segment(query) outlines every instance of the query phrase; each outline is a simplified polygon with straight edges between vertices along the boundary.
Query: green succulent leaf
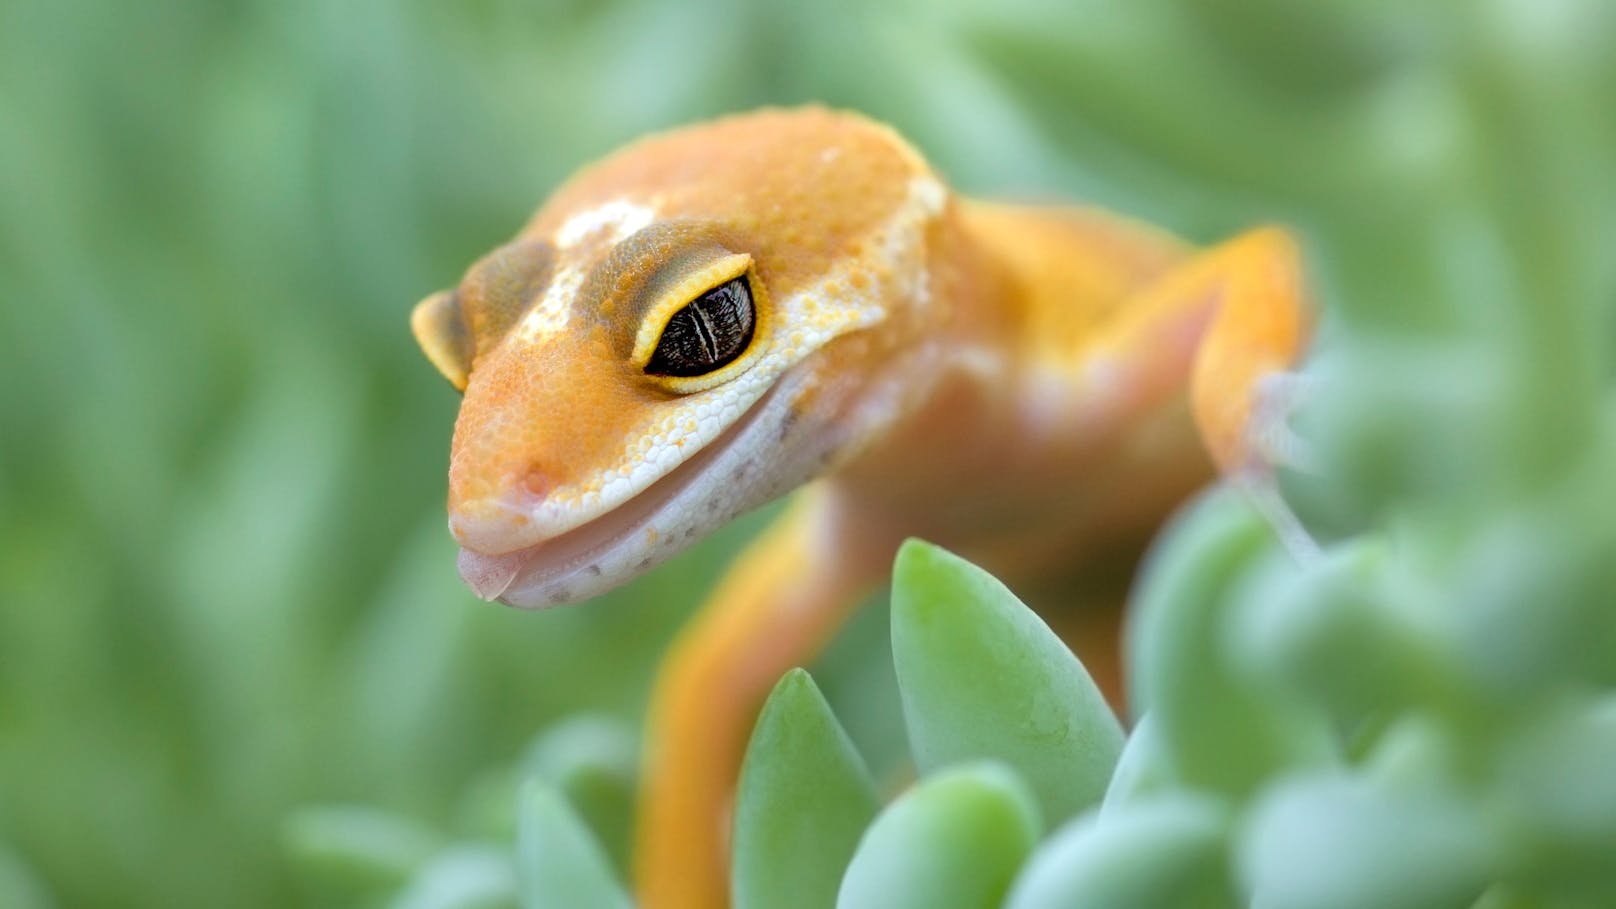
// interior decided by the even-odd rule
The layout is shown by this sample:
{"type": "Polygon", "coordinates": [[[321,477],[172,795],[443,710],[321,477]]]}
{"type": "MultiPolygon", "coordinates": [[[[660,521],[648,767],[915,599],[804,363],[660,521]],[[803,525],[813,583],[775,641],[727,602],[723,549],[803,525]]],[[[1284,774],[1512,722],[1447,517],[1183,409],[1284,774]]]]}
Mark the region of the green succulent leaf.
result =
{"type": "Polygon", "coordinates": [[[1433,909],[1470,907],[1486,889],[1495,856],[1494,828],[1471,801],[1438,786],[1387,785],[1368,778],[1331,774],[1278,782],[1257,800],[1238,850],[1238,864],[1255,906],[1291,909],[1433,909]]]}
{"type": "Polygon", "coordinates": [[[523,787],[520,799],[517,851],[517,871],[522,909],[631,909],[632,904],[615,879],[606,854],[560,792],[540,781],[531,781],[523,787]]]}
{"type": "Polygon", "coordinates": [[[808,673],[796,668],[782,678],[767,701],[751,737],[740,780],[735,814],[732,876],[735,909],[820,909],[833,904],[842,875],[863,831],[881,806],[865,765],[808,673]]]}
{"type": "Polygon", "coordinates": [[[546,730],[531,746],[522,765],[528,774],[543,779],[561,793],[621,874],[628,869],[634,802],[637,790],[639,750],[635,734],[621,719],[601,715],[585,714],[569,717],[546,730]]]}
{"type": "Polygon", "coordinates": [[[1262,595],[1249,597],[1230,617],[1231,652],[1235,662],[1267,677],[1274,683],[1305,694],[1327,708],[1338,727],[1351,727],[1372,715],[1428,695],[1442,683],[1437,649],[1410,616],[1396,608],[1407,604],[1391,601],[1384,580],[1389,573],[1385,541],[1374,538],[1349,543],[1328,554],[1313,570],[1290,577],[1262,595]]]}
{"type": "Polygon", "coordinates": [[[43,884],[20,859],[0,842],[0,905],[14,909],[48,909],[55,905],[43,884]]]}
{"type": "Polygon", "coordinates": [[[334,893],[344,893],[354,897],[364,893],[397,889],[444,846],[444,838],[437,832],[407,818],[377,809],[357,806],[320,806],[303,808],[289,818],[285,828],[285,839],[291,859],[323,888],[334,893]]]}
{"type": "Polygon", "coordinates": [[[1616,698],[1608,694],[1598,699],[1578,699],[1544,709],[1527,723],[1518,736],[1501,748],[1498,783],[1513,822],[1511,830],[1519,838],[1514,844],[1519,854],[1529,857],[1528,873],[1543,879],[1558,877],[1597,892],[1589,902],[1616,906],[1616,869],[1611,865],[1616,853],[1616,698]]]}
{"type": "Polygon", "coordinates": [[[959,767],[930,776],[893,802],[869,827],[847,869],[836,902],[837,909],[994,909],[1000,905],[1017,869],[1032,849],[1040,833],[1040,820],[1033,793],[1004,765],[988,763],[959,767]]]}
{"type": "Polygon", "coordinates": [[[1012,767],[1032,787],[1048,819],[1059,822],[1100,801],[1124,743],[1121,726],[1087,671],[1061,640],[999,581],[964,560],[930,544],[914,540],[904,544],[896,559],[892,597],[892,647],[905,718],[916,765],[924,772],[965,761],[996,758],[1012,767]]]}
{"type": "Polygon", "coordinates": [[[1383,784],[1393,786],[1424,786],[1451,776],[1464,760],[1464,743],[1455,737],[1452,730],[1434,718],[1421,714],[1408,714],[1378,730],[1373,742],[1364,755],[1361,764],[1367,774],[1383,784]]]}
{"type": "MultiPolygon", "coordinates": [[[[1225,631],[1244,597],[1253,595],[1252,577],[1259,577],[1259,558],[1271,548],[1272,530],[1236,492],[1225,488],[1201,499],[1176,525],[1148,561],[1130,632],[1130,665],[1134,667],[1132,702],[1136,710],[1148,710],[1178,779],[1193,786],[1244,796],[1269,777],[1287,769],[1327,766],[1338,760],[1339,745],[1323,714],[1236,664],[1225,631]]],[[[1290,579],[1289,570],[1275,569],[1283,582],[1290,579]]]]}
{"type": "MultiPolygon", "coordinates": [[[[516,909],[517,897],[515,875],[508,849],[482,844],[462,844],[445,850],[420,869],[403,892],[389,904],[390,909],[516,909]]],[[[585,909],[589,904],[580,904],[580,909],[585,909]]]]}
{"type": "Polygon", "coordinates": [[[1172,783],[1172,769],[1152,717],[1147,713],[1139,719],[1126,741],[1103,799],[1100,810],[1105,813],[1113,812],[1119,806],[1133,801],[1172,783]]]}
{"type": "Polygon", "coordinates": [[[1229,811],[1220,801],[1188,793],[1151,797],[1105,811],[1087,813],[1058,830],[1032,857],[1014,885],[1005,909],[1155,909],[1160,906],[1199,909],[1235,905],[1227,870],[1226,845],[1229,811]]]}

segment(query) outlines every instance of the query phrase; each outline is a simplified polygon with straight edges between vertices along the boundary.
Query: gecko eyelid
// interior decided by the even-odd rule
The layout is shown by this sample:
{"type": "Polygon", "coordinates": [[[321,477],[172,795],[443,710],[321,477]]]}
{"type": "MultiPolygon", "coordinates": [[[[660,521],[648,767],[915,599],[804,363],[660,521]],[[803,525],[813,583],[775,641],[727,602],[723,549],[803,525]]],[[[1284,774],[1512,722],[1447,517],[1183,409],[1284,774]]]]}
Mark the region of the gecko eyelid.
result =
{"type": "Polygon", "coordinates": [[[644,371],[650,375],[684,378],[706,375],[733,362],[746,350],[754,335],[756,311],[750,284],[744,273],[706,291],[674,313],[664,326],[644,371]]]}

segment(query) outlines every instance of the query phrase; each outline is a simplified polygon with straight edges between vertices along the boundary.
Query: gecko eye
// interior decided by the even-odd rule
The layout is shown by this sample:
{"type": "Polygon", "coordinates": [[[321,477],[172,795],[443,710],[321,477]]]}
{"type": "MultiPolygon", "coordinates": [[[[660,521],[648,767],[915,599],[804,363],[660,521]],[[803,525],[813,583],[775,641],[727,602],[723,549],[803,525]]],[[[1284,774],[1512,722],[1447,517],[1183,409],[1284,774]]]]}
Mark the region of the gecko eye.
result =
{"type": "Polygon", "coordinates": [[[744,274],[707,291],[674,313],[663,328],[654,350],[644,369],[647,374],[674,377],[691,377],[705,375],[731,363],[743,353],[753,337],[756,314],[750,286],[744,274]]]}

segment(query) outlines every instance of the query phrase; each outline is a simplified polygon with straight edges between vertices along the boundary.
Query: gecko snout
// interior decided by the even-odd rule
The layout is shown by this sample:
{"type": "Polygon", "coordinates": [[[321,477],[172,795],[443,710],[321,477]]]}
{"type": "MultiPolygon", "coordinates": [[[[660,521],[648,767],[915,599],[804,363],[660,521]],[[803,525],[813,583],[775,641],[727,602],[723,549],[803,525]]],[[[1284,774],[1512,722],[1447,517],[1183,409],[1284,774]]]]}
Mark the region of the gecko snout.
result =
{"type": "Polygon", "coordinates": [[[451,509],[449,523],[450,531],[461,546],[467,549],[489,554],[498,554],[522,548],[531,542],[525,538],[530,535],[531,518],[526,511],[500,499],[484,500],[462,503],[451,509]]]}
{"type": "Polygon", "coordinates": [[[509,475],[505,481],[476,499],[450,502],[450,531],[464,548],[487,554],[500,554],[527,547],[541,540],[544,535],[532,517],[559,486],[554,473],[539,462],[532,462],[509,475]]]}

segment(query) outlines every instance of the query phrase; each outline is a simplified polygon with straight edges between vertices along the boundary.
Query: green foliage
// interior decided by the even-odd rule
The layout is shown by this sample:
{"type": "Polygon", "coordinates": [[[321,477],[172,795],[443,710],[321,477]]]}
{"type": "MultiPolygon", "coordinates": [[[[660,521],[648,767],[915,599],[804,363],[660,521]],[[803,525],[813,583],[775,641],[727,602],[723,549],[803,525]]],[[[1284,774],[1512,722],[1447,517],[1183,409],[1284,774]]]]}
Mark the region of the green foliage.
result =
{"type": "Polygon", "coordinates": [[[1217,799],[1191,794],[1175,794],[1131,802],[1110,812],[1087,814],[1055,832],[1028,862],[1005,905],[1009,909],[1150,909],[1154,907],[1213,907],[1233,904],[1230,876],[1224,866],[1230,822],[1226,808],[1217,799]]]}
{"type": "Polygon", "coordinates": [[[1095,684],[1067,647],[1002,585],[978,569],[938,549],[911,540],[900,550],[895,567],[892,600],[892,645],[910,743],[917,768],[923,773],[965,761],[990,758],[1003,761],[1031,786],[1047,820],[1055,824],[1099,801],[1116,764],[1123,740],[1121,727],[1095,684]]]}
{"type": "Polygon", "coordinates": [[[1220,612],[1240,602],[1230,594],[1242,571],[1269,542],[1271,533],[1256,514],[1227,501],[1199,509],[1185,520],[1186,527],[1155,558],[1160,561],[1136,595],[1137,614],[1130,636],[1134,686],[1130,696],[1135,708],[1153,719],[1160,744],[1176,774],[1196,786],[1240,796],[1287,767],[1326,765],[1333,759],[1332,742],[1322,716],[1293,698],[1288,691],[1248,676],[1229,659],[1224,641],[1228,617],[1220,612]]]}
{"type": "Polygon", "coordinates": [[[394,909],[515,909],[516,884],[508,852],[502,848],[485,845],[466,845],[452,848],[434,857],[419,869],[400,894],[386,904],[394,909]]]}
{"type": "Polygon", "coordinates": [[[737,793],[733,829],[732,892],[736,909],[812,909],[833,904],[844,870],[864,829],[880,806],[866,767],[807,673],[799,668],[783,677],[765,704],[752,735],[737,793]]]}
{"type": "MultiPolygon", "coordinates": [[[[619,874],[628,869],[637,773],[638,744],[633,734],[620,721],[600,716],[578,715],[552,726],[533,744],[517,771],[520,776],[543,781],[562,795],[583,824],[592,831],[619,874]]],[[[508,791],[509,783],[494,787],[489,799],[503,797],[508,791]]]]}
{"type": "Polygon", "coordinates": [[[590,832],[556,791],[536,782],[523,788],[516,860],[521,880],[521,905],[526,909],[545,909],[549,907],[575,907],[579,909],[627,909],[631,904],[620,888],[606,859],[590,832]]]}
{"type": "MultiPolygon", "coordinates": [[[[1384,553],[1347,547],[1316,565],[1287,564],[1272,549],[1265,526],[1237,495],[1226,491],[1201,501],[1154,554],[1133,629],[1140,701],[1148,712],[1116,764],[1106,800],[1055,832],[1021,867],[1006,905],[1018,909],[1095,906],[1468,907],[1480,900],[1572,900],[1564,905],[1604,905],[1616,892],[1610,765],[1616,750],[1611,696],[1561,689],[1523,714],[1470,715],[1480,695],[1461,668],[1431,655],[1420,670],[1352,675],[1329,671],[1356,660],[1376,670],[1458,647],[1452,628],[1402,627],[1367,604],[1387,581],[1384,553]]],[[[985,837],[993,824],[950,813],[937,793],[960,772],[926,751],[941,730],[989,728],[965,739],[1047,779],[1091,777],[1091,755],[1054,736],[1030,760],[1014,721],[1035,722],[1041,705],[1070,699],[1079,729],[1109,715],[1082,669],[1070,673],[1068,651],[1007,647],[1048,635],[1035,616],[978,571],[927,545],[910,542],[899,557],[893,589],[894,656],[921,780],[874,823],[844,877],[840,906],[854,894],[880,906],[878,894],[924,893],[914,905],[974,905],[1009,855],[1026,856],[1021,830],[995,832],[1004,841],[960,843],[961,828],[985,837]]],[[[1044,807],[1062,800],[1033,788],[1044,807]]],[[[753,787],[743,795],[761,803],[769,796],[753,787]]],[[[967,746],[954,759],[980,756],[967,746]]]]}
{"type": "MultiPolygon", "coordinates": [[[[1616,9],[1602,0],[1375,2],[978,0],[958,3],[486,2],[458,5],[7,0],[0,12],[0,586],[0,904],[26,906],[515,905],[533,865],[511,849],[523,822],[622,873],[634,758],[632,740],[598,725],[566,726],[521,758],[534,731],[581,712],[634,728],[656,655],[755,519],[596,606],[531,617],[473,603],[455,577],[440,504],[453,397],[414,351],[403,326],[408,306],[507,236],[571,167],[651,128],[757,104],[828,100],[894,123],[964,191],[1094,201],[1206,242],[1269,219],[1300,228],[1323,313],[1312,395],[1293,421],[1320,456],[1317,475],[1283,477],[1288,497],[1327,549],[1319,565],[1291,566],[1237,498],[1211,500],[1173,528],[1144,569],[1130,640],[1138,705],[1102,809],[1084,809],[1032,851],[1011,891],[1019,909],[1065,898],[1148,901],[1160,888],[1248,905],[1471,905],[1487,909],[1616,905],[1616,755],[1615,464],[1616,286],[1616,9]],[[552,796],[533,822],[518,785],[537,775],[552,796]]],[[[815,672],[838,718],[883,783],[908,759],[894,730],[915,727],[921,792],[983,746],[948,717],[1014,693],[951,690],[901,633],[902,698],[886,673],[884,627],[866,622],[815,672]]],[[[1052,822],[1095,798],[1092,761],[1051,782],[1072,752],[1007,737],[994,778],[1025,790],[1052,822]]],[[[1042,632],[967,572],[932,584],[940,612],[1013,641],[1042,632]]],[[[1052,715],[1082,715],[1091,694],[1066,660],[1029,645],[1017,676],[1052,715]]],[[[1020,863],[1031,847],[1007,820],[993,862],[1020,863]]],[[[1002,869],[961,860],[949,873],[1001,880],[1002,869]]]]}
{"type": "Polygon", "coordinates": [[[1041,822],[1033,794],[1014,773],[992,763],[949,768],[930,776],[894,801],[870,826],[846,870],[836,901],[836,909],[990,909],[1000,904],[1014,874],[1032,848],[1040,832],[1041,822]]]}
{"type": "Polygon", "coordinates": [[[46,892],[43,885],[28,868],[24,867],[20,860],[0,846],[0,905],[22,909],[48,909],[54,904],[46,892]]]}
{"type": "Polygon", "coordinates": [[[342,806],[304,808],[289,819],[286,832],[287,850],[304,869],[305,879],[314,890],[339,894],[341,899],[376,900],[401,888],[419,868],[445,845],[441,835],[414,822],[371,808],[342,806]]]}
{"type": "MultiPolygon", "coordinates": [[[[1026,779],[1083,786],[1098,772],[1089,739],[1097,729],[1116,736],[1116,722],[1087,675],[1036,616],[983,572],[934,547],[911,540],[901,550],[893,578],[893,652],[919,780],[877,816],[864,765],[806,672],[794,669],[781,680],[754,730],[737,799],[734,848],[736,905],[1048,909],[1261,906],[1332,909],[1355,907],[1600,906],[1615,895],[1616,795],[1609,769],[1616,756],[1616,699],[1563,691],[1527,715],[1471,718],[1435,658],[1425,672],[1342,679],[1294,657],[1317,651],[1327,668],[1355,653],[1372,655],[1388,644],[1387,623],[1364,621],[1365,599],[1339,594],[1348,580],[1368,591],[1382,562],[1350,547],[1313,566],[1284,564],[1264,541],[1263,524],[1235,493],[1207,496],[1170,534],[1144,587],[1134,634],[1155,636],[1138,656],[1148,712],[1117,757],[1113,741],[1100,770],[1109,785],[1040,844],[1044,814],[1071,798],[1059,788],[1044,792],[1026,779]],[[1273,633],[1263,654],[1236,660],[1260,627],[1273,633]],[[1201,667],[1210,682],[1201,688],[1178,678],[1179,666],[1201,667]],[[1070,735],[1027,736],[1021,730],[1049,728],[1049,715],[1070,735]],[[1269,597],[1317,616],[1280,615],[1269,597]],[[1328,645],[1313,639],[1320,629],[1334,630],[1328,645]]],[[[526,844],[517,862],[531,878],[577,848],[590,854],[589,835],[574,823],[572,845],[540,853],[526,844]]],[[[594,905],[575,897],[530,900],[530,906],[594,905]]],[[[604,869],[598,855],[578,866],[604,869]]]]}
{"type": "Polygon", "coordinates": [[[1240,868],[1247,886],[1267,904],[1305,909],[1348,909],[1362,905],[1393,908],[1470,906],[1484,890],[1496,867],[1498,830],[1488,823],[1479,806],[1437,782],[1388,784],[1370,774],[1333,777],[1324,774],[1274,784],[1253,807],[1241,845],[1240,868]]]}

